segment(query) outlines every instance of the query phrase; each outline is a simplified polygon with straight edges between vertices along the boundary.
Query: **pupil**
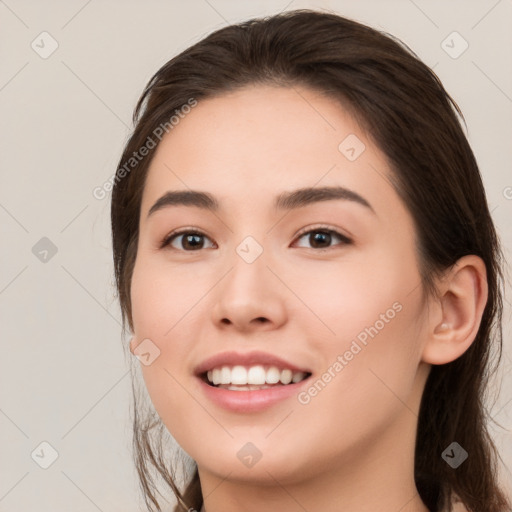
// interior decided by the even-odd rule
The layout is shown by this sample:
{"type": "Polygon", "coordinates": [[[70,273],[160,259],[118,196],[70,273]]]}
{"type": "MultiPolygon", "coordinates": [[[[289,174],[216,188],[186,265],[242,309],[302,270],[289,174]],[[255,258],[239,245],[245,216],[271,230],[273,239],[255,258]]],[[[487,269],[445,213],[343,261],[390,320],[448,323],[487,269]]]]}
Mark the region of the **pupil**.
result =
{"type": "Polygon", "coordinates": [[[317,242],[321,242],[319,243],[322,244],[322,242],[329,244],[331,235],[329,233],[321,232],[317,232],[313,235],[314,241],[313,245],[314,247],[317,242]]]}
{"type": "Polygon", "coordinates": [[[198,243],[198,239],[201,239],[200,235],[192,234],[190,234],[185,237],[185,244],[190,247],[195,248],[197,248],[201,246],[200,240],[198,243]],[[192,240],[192,243],[189,242],[192,240]]]}

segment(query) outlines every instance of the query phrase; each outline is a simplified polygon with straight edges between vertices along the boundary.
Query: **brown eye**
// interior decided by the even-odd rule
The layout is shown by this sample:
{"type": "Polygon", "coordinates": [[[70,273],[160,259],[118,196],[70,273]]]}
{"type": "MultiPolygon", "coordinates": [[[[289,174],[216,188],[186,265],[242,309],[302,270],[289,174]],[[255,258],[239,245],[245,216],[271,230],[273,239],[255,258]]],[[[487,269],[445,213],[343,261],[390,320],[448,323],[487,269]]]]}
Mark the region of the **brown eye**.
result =
{"type": "Polygon", "coordinates": [[[163,243],[161,244],[161,248],[171,246],[175,249],[190,252],[199,250],[205,248],[204,240],[209,238],[204,234],[197,231],[192,231],[182,231],[175,233],[173,233],[164,239],[163,243]],[[172,244],[177,240],[178,247],[172,244]]]}
{"type": "MultiPolygon", "coordinates": [[[[160,245],[160,248],[170,247],[177,250],[185,252],[194,252],[208,247],[205,244],[205,240],[211,240],[203,233],[196,230],[183,230],[178,232],[172,233],[165,238],[160,245]]],[[[342,245],[351,244],[352,242],[349,238],[334,230],[326,228],[316,228],[302,233],[297,239],[307,239],[310,244],[310,248],[320,250],[329,249],[337,239],[339,241],[336,245],[342,245]]],[[[213,242],[210,247],[216,247],[213,242]]],[[[304,247],[302,244],[298,247],[304,247]]]]}
{"type": "Polygon", "coordinates": [[[313,249],[327,249],[332,246],[331,243],[337,239],[342,242],[335,245],[349,244],[352,242],[349,238],[333,230],[329,229],[324,229],[318,228],[316,229],[310,230],[304,233],[299,236],[299,240],[306,237],[308,241],[313,249]]]}

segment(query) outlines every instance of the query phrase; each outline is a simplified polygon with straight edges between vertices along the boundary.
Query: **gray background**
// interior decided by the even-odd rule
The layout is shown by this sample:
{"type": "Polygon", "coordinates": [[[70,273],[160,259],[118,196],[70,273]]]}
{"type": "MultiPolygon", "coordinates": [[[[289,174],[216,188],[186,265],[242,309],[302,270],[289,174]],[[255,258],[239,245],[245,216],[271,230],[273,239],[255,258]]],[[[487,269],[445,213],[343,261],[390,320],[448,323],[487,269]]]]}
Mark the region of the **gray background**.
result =
{"type": "MultiPolygon", "coordinates": [[[[130,456],[130,378],[121,335],[119,310],[114,291],[109,224],[109,198],[97,201],[91,192],[113,174],[130,129],[132,109],[147,80],[163,63],[216,28],[250,17],[303,7],[329,9],[384,30],[402,39],[437,73],[466,116],[469,138],[482,171],[490,205],[510,262],[512,243],[512,0],[451,1],[404,0],[386,1],[260,1],[246,2],[223,0],[162,1],[62,0],[52,2],[0,0],[0,44],[1,168],[0,211],[2,246],[0,272],[0,315],[2,354],[0,361],[0,424],[1,436],[0,511],[133,511],[141,509],[138,485],[130,456]],[[59,456],[46,470],[39,466],[50,463],[53,448],[59,456]],[[59,47],[49,56],[53,44],[59,47]]],[[[510,278],[504,324],[505,356],[494,389],[503,388],[490,411],[503,428],[490,426],[503,458],[502,478],[512,490],[512,364],[510,278]]]]}

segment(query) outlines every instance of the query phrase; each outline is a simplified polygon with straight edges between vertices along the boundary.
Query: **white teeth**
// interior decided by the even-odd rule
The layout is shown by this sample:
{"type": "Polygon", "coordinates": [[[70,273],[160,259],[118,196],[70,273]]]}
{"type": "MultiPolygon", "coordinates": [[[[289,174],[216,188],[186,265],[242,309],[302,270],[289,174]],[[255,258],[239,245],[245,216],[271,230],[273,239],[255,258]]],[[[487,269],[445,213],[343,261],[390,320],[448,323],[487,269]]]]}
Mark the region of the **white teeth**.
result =
{"type": "Polygon", "coordinates": [[[303,380],[307,374],[300,371],[295,372],[290,369],[286,369],[280,370],[278,367],[272,366],[266,368],[262,365],[255,365],[247,368],[241,365],[237,365],[232,367],[228,366],[217,367],[207,372],[207,378],[209,382],[216,386],[220,385],[226,389],[239,390],[263,389],[277,385],[286,385],[292,383],[297,383],[303,380]]]}
{"type": "Polygon", "coordinates": [[[279,382],[280,376],[280,372],[278,368],[276,367],[271,367],[267,370],[266,375],[266,382],[270,384],[275,384],[279,382]]]}
{"type": "Polygon", "coordinates": [[[265,383],[266,373],[264,367],[260,365],[254,366],[249,369],[248,374],[248,384],[255,385],[264,385],[265,383]]]}
{"type": "Polygon", "coordinates": [[[290,383],[292,381],[293,373],[291,370],[287,369],[281,371],[280,378],[281,383],[285,385],[290,383]]]}
{"type": "Polygon", "coordinates": [[[220,384],[229,384],[231,381],[231,372],[229,367],[224,365],[221,369],[220,378],[220,384]]]}
{"type": "MultiPolygon", "coordinates": [[[[231,376],[230,378],[231,384],[238,385],[247,385],[247,370],[242,366],[234,366],[231,371],[231,376]]],[[[222,382],[225,384],[229,384],[229,382],[222,382]]],[[[227,367],[223,367],[225,368],[230,369],[227,367]]]]}

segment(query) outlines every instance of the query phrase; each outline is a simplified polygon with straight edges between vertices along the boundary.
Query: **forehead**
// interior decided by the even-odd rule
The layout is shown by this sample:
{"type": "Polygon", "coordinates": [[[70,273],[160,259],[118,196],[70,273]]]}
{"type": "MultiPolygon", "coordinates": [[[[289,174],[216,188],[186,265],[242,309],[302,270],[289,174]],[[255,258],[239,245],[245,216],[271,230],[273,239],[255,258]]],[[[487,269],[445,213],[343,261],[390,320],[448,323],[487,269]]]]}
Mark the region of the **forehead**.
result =
{"type": "Polygon", "coordinates": [[[252,86],[213,98],[202,100],[165,135],[157,148],[149,169],[143,196],[142,215],[166,190],[204,190],[220,198],[225,197],[246,204],[268,202],[269,208],[273,206],[275,196],[284,191],[307,187],[342,186],[353,190],[366,197],[376,210],[400,200],[388,181],[390,171],[385,157],[340,103],[318,92],[305,88],[288,88],[265,86],[252,86]]]}
{"type": "MultiPolygon", "coordinates": [[[[232,164],[238,166],[238,173],[258,168],[261,175],[265,170],[261,163],[284,172],[287,166],[295,164],[295,172],[299,172],[303,167],[313,168],[312,172],[326,160],[334,161],[339,155],[339,144],[346,135],[358,133],[362,139],[361,130],[350,116],[335,101],[309,89],[262,86],[251,86],[216,97],[199,101],[197,106],[188,114],[164,138],[156,153],[170,153],[176,150],[189,161],[201,162],[203,167],[220,170],[232,164]],[[316,152],[321,147],[326,154],[316,152]],[[242,159],[246,164],[240,165],[242,159]]],[[[252,177],[258,178],[255,172],[252,177]]]]}

